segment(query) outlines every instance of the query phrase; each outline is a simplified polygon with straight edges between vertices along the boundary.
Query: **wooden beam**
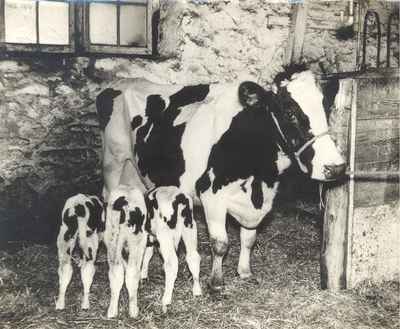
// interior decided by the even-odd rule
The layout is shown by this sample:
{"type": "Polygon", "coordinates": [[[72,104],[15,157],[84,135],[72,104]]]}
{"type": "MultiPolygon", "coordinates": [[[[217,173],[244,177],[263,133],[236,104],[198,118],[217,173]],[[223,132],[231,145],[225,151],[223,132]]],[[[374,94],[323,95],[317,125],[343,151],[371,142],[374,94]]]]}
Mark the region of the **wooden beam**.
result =
{"type": "Polygon", "coordinates": [[[305,35],[307,18],[307,4],[305,0],[303,3],[297,3],[292,5],[292,16],[291,25],[289,33],[289,38],[288,45],[286,51],[286,64],[294,63],[300,61],[302,56],[303,50],[304,39],[305,35]]]}
{"type": "MultiPolygon", "coordinates": [[[[348,181],[327,183],[326,203],[323,227],[323,235],[321,249],[320,269],[321,279],[321,289],[337,290],[346,288],[348,253],[348,224],[349,186],[348,181]]],[[[352,106],[353,96],[353,80],[349,79],[340,80],[339,90],[337,97],[338,101],[336,110],[341,114],[336,125],[338,143],[341,147],[346,155],[348,148],[348,139],[349,129],[346,112],[348,112],[352,106]]]]}

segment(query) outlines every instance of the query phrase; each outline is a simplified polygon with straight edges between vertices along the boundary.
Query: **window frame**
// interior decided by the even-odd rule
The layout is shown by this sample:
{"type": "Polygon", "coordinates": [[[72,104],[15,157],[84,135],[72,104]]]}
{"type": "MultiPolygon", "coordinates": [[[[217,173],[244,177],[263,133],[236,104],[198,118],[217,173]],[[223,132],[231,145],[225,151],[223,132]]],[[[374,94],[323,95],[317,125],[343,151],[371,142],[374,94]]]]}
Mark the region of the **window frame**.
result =
{"type": "MultiPolygon", "coordinates": [[[[54,2],[67,3],[69,7],[68,27],[69,37],[69,44],[63,45],[39,43],[10,43],[5,40],[5,0],[0,0],[0,45],[1,50],[11,52],[27,52],[54,53],[67,53],[65,54],[75,53],[76,46],[75,39],[75,11],[76,5],[73,1],[65,0],[59,0],[47,1],[50,2],[54,2]]],[[[39,10],[38,6],[40,1],[35,1],[36,29],[36,34],[40,41],[39,30],[39,10]]]]}
{"type": "MultiPolygon", "coordinates": [[[[143,3],[146,8],[146,46],[105,45],[91,44],[89,35],[90,31],[89,21],[90,3],[94,2],[99,3],[110,3],[119,6],[125,2],[118,0],[83,0],[79,1],[69,0],[51,0],[55,2],[64,2],[69,4],[69,45],[42,44],[38,43],[34,44],[30,43],[11,43],[5,41],[5,0],[0,0],[0,52],[44,53],[65,54],[78,56],[87,55],[97,55],[146,56],[152,56],[154,51],[153,38],[153,25],[152,21],[154,12],[158,9],[153,6],[158,1],[152,0],[147,0],[147,4],[143,3]]],[[[36,26],[38,27],[40,21],[36,20],[36,26]]],[[[36,7],[41,0],[36,0],[36,7]]],[[[36,17],[38,17],[38,9],[36,9],[36,17]]],[[[131,1],[132,5],[135,5],[134,0],[131,1]]],[[[137,4],[142,2],[139,0],[137,4]]],[[[121,32],[117,31],[118,35],[121,32]]]]}
{"type": "MultiPolygon", "coordinates": [[[[115,1],[103,0],[85,0],[82,6],[83,29],[82,32],[82,48],[85,53],[94,54],[104,54],[127,55],[152,55],[152,33],[153,35],[152,26],[153,4],[153,0],[147,0],[147,4],[143,4],[146,8],[146,46],[132,46],[118,45],[120,32],[120,6],[125,3],[119,0],[115,1]],[[117,45],[108,45],[92,44],[90,41],[90,24],[89,19],[90,11],[89,7],[91,3],[95,3],[112,4],[117,6],[117,45]]],[[[133,0],[130,5],[135,5],[133,0]]],[[[129,1],[124,4],[129,6],[129,1]]]]}

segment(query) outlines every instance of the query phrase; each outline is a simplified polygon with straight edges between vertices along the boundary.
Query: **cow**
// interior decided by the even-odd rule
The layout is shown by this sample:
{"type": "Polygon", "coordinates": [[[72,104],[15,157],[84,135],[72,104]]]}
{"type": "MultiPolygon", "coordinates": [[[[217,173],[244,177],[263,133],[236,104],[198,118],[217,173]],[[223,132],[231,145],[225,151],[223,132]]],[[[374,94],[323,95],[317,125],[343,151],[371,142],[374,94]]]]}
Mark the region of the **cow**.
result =
{"type": "Polygon", "coordinates": [[[275,76],[271,89],[267,90],[255,82],[247,81],[222,84],[203,84],[188,86],[155,84],[143,79],[128,79],[117,82],[102,91],[96,98],[96,103],[103,144],[102,160],[105,196],[118,184],[124,162],[129,160],[132,168],[126,180],[143,191],[159,186],[175,186],[192,197],[203,206],[211,242],[213,261],[209,283],[211,289],[219,291],[223,286],[222,260],[228,248],[228,239],[225,225],[227,213],[231,215],[241,224],[240,232],[241,248],[237,270],[241,278],[251,277],[250,254],[256,238],[256,228],[272,207],[281,176],[291,164],[296,165],[312,179],[323,181],[337,180],[345,173],[345,163],[329,133],[327,120],[323,106],[323,96],[313,73],[303,65],[291,65],[275,76]]]}
{"type": "Polygon", "coordinates": [[[120,292],[124,282],[128,291],[129,299],[129,315],[134,318],[138,316],[137,294],[140,278],[141,265],[146,247],[147,238],[147,234],[145,230],[145,223],[147,211],[143,193],[134,187],[122,184],[111,190],[106,200],[105,217],[106,225],[104,235],[104,239],[107,249],[107,257],[109,268],[108,273],[111,293],[110,302],[107,313],[107,318],[112,318],[118,315],[118,305],[120,292]]]}
{"type": "Polygon", "coordinates": [[[62,221],[57,239],[57,244],[59,265],[58,269],[59,283],[59,293],[56,302],[56,309],[61,310],[65,308],[65,294],[73,273],[73,268],[71,262],[73,251],[76,245],[78,247],[80,258],[81,279],[83,284],[83,296],[81,304],[82,309],[89,309],[89,295],[91,286],[95,272],[95,263],[99,243],[103,238],[103,234],[105,227],[103,215],[103,203],[101,199],[96,196],[81,194],[76,194],[66,200],[62,212],[62,221]]]}
{"type": "Polygon", "coordinates": [[[171,303],[173,290],[178,270],[178,258],[176,253],[181,237],[185,245],[186,251],[186,261],[193,278],[193,287],[192,292],[194,296],[200,296],[202,292],[199,279],[200,263],[200,256],[197,250],[197,225],[193,217],[193,202],[191,197],[182,192],[175,186],[161,186],[148,192],[146,196],[146,201],[148,214],[145,227],[150,234],[148,238],[148,245],[146,249],[142,266],[141,275],[141,279],[147,279],[148,275],[148,266],[153,254],[154,243],[158,242],[164,263],[165,281],[165,287],[164,294],[162,298],[162,309],[164,313],[167,312],[167,307],[171,303]]]}

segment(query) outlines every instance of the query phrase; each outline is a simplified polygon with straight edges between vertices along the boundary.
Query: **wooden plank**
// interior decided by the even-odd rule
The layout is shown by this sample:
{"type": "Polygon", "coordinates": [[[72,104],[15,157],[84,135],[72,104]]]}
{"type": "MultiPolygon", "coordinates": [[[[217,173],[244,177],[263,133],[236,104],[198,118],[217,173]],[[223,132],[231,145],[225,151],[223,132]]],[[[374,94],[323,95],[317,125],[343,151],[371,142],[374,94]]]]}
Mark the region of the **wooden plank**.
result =
{"type": "Polygon", "coordinates": [[[286,62],[287,64],[299,62],[302,56],[306,28],[307,14],[307,4],[305,0],[304,3],[299,3],[292,5],[292,18],[289,36],[288,46],[286,50],[286,62]]]}
{"type": "MultiPolygon", "coordinates": [[[[321,288],[325,289],[336,290],[346,288],[347,277],[346,276],[347,265],[348,233],[347,229],[348,223],[348,208],[349,200],[348,196],[349,192],[349,187],[348,182],[337,182],[326,185],[327,189],[326,194],[326,204],[324,216],[323,233],[321,249],[320,269],[321,277],[321,288]]],[[[349,79],[339,81],[339,90],[337,96],[336,107],[331,114],[335,119],[335,123],[334,128],[338,143],[341,147],[345,154],[347,153],[349,128],[348,123],[348,115],[345,115],[352,103],[353,85],[353,81],[349,79]]]]}
{"type": "Polygon", "coordinates": [[[354,200],[354,204],[356,208],[363,207],[375,206],[387,204],[393,201],[399,200],[400,191],[399,188],[399,182],[395,179],[391,180],[387,180],[381,179],[380,181],[375,179],[370,181],[366,180],[358,179],[357,178],[355,186],[354,200]]]}
{"type": "Polygon", "coordinates": [[[347,241],[347,225],[348,203],[348,184],[341,184],[339,185],[331,185],[327,191],[326,202],[326,207],[324,215],[323,232],[323,239],[321,249],[320,274],[321,272],[321,289],[337,290],[346,288],[346,263],[347,241]]]}
{"type": "Polygon", "coordinates": [[[371,119],[378,117],[398,117],[400,113],[400,92],[398,87],[399,79],[400,78],[395,77],[391,78],[384,78],[368,79],[360,81],[359,86],[358,108],[358,120],[371,119]]]}
{"type": "Polygon", "coordinates": [[[389,176],[379,175],[374,176],[372,172],[379,171],[388,171],[392,172],[399,171],[400,167],[400,149],[399,116],[400,108],[398,84],[398,78],[377,78],[361,80],[358,84],[357,113],[356,158],[355,171],[370,171],[371,175],[367,177],[359,177],[355,179],[354,205],[356,208],[361,207],[383,205],[400,198],[399,181],[398,176],[393,175],[389,176]],[[377,117],[382,118],[377,121],[377,117]]]}
{"type": "Polygon", "coordinates": [[[319,80],[338,79],[343,79],[348,78],[360,80],[364,79],[379,78],[400,78],[400,73],[398,68],[382,68],[378,69],[370,68],[368,70],[364,71],[342,72],[337,73],[323,74],[319,75],[319,80]]]}

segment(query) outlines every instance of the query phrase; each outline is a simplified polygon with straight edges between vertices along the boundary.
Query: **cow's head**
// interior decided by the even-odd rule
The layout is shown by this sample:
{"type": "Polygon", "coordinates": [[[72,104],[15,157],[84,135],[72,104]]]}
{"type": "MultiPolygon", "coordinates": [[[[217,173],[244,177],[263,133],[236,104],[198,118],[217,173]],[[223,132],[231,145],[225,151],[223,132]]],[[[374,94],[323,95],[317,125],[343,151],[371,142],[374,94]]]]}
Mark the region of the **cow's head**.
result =
{"type": "Polygon", "coordinates": [[[337,179],[344,174],[345,163],[328,132],[327,118],[323,106],[323,96],[311,71],[306,70],[301,66],[288,67],[285,72],[277,75],[271,91],[266,91],[260,86],[251,82],[243,82],[239,88],[239,99],[244,106],[265,109],[270,113],[272,122],[277,131],[278,143],[283,150],[295,159],[302,171],[309,174],[314,179],[324,181],[337,179]]]}

